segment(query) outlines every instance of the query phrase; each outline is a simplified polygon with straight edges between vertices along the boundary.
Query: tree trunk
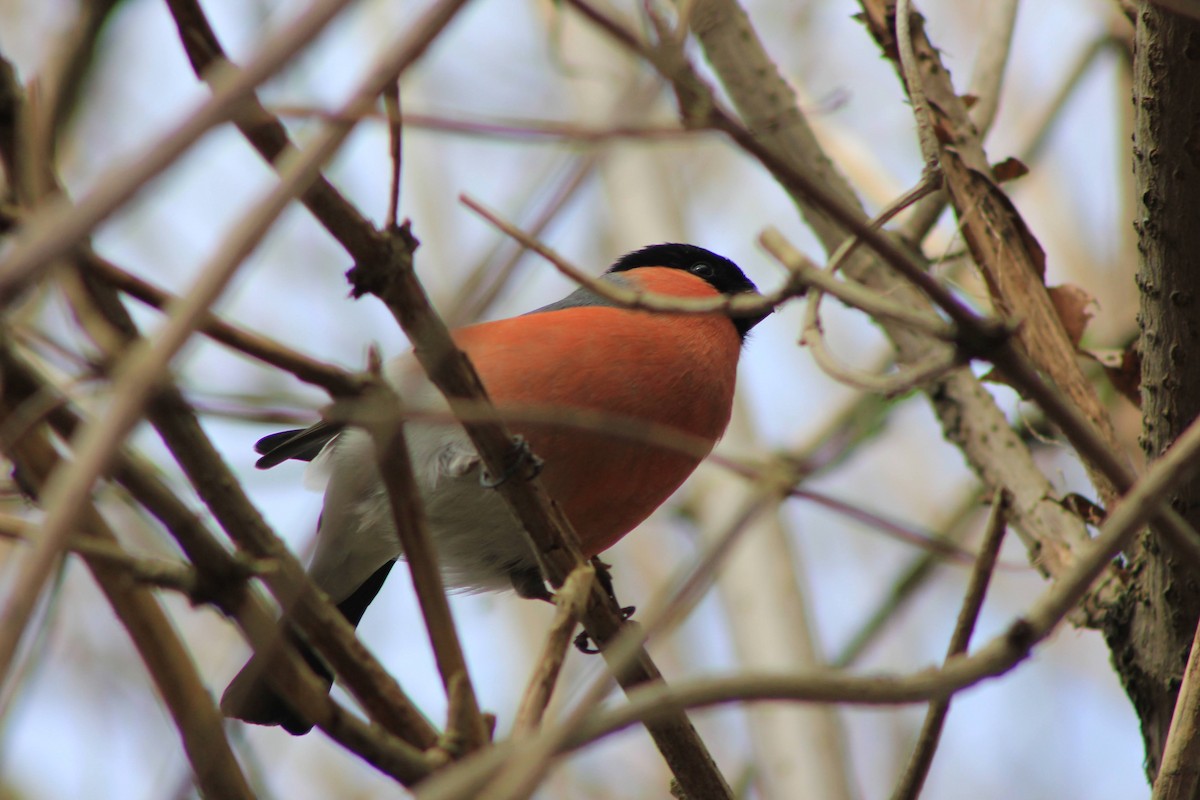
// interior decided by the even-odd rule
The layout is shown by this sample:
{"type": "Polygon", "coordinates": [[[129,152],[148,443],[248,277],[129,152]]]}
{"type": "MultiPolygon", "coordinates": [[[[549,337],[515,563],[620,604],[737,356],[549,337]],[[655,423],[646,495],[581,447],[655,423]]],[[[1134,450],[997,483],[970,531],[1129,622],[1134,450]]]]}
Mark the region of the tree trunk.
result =
{"type": "MultiPolygon", "coordinates": [[[[1134,77],[1135,126],[1133,156],[1138,204],[1139,270],[1143,421],[1142,445],[1149,458],[1159,457],[1200,412],[1200,268],[1200,22],[1144,2],[1138,12],[1134,77]]],[[[1131,551],[1130,569],[1131,583],[1127,599],[1106,630],[1115,665],[1140,719],[1145,746],[1147,773],[1152,782],[1157,774],[1181,678],[1200,611],[1200,583],[1193,567],[1174,557],[1154,535],[1146,533],[1131,551]]],[[[1200,529],[1200,479],[1193,479],[1172,496],[1172,505],[1194,526],[1200,529]]]]}

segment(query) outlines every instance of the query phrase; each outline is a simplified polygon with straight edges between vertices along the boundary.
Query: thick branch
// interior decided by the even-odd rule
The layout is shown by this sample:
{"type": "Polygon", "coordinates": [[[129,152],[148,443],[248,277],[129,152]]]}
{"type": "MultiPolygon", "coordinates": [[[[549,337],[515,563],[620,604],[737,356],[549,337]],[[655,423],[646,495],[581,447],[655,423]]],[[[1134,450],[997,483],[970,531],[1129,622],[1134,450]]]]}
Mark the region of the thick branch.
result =
{"type": "MultiPolygon", "coordinates": [[[[1149,4],[1142,4],[1137,21],[1134,73],[1135,124],[1133,162],[1136,183],[1138,247],[1142,261],[1136,279],[1141,292],[1140,312],[1142,371],[1143,448],[1150,459],[1158,458],[1200,411],[1200,365],[1196,343],[1200,333],[1195,260],[1200,248],[1200,227],[1195,224],[1195,209],[1200,207],[1200,171],[1195,120],[1200,117],[1200,86],[1197,82],[1195,52],[1200,36],[1200,22],[1149,4]]],[[[1120,674],[1141,721],[1148,775],[1154,779],[1174,708],[1180,679],[1200,613],[1200,586],[1194,566],[1161,547],[1159,537],[1146,536],[1132,554],[1131,573],[1136,578],[1125,606],[1105,631],[1120,674]]],[[[1200,523],[1200,480],[1181,485],[1171,499],[1171,505],[1193,524],[1200,523]]]]}

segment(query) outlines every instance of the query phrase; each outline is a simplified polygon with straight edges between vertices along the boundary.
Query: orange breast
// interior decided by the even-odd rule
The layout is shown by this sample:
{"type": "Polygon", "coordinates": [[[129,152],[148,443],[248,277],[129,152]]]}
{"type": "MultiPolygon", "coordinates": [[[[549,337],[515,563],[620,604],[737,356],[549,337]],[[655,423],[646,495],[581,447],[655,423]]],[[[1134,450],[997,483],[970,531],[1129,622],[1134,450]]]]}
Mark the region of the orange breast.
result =
{"type": "MultiPolygon", "coordinates": [[[[497,407],[535,413],[543,409],[581,410],[612,415],[616,427],[624,417],[659,424],[702,438],[711,448],[724,431],[730,417],[740,340],[731,322],[723,316],[667,315],[605,307],[581,307],[540,313],[468,327],[455,332],[456,341],[470,356],[497,407]]],[[[699,463],[699,456],[598,431],[513,419],[510,427],[527,438],[536,454],[545,461],[541,479],[576,528],[588,555],[598,554],[636,526],[673,493],[699,463]]],[[[689,296],[716,295],[709,284],[680,270],[647,267],[627,274],[652,291],[689,296]]]]}

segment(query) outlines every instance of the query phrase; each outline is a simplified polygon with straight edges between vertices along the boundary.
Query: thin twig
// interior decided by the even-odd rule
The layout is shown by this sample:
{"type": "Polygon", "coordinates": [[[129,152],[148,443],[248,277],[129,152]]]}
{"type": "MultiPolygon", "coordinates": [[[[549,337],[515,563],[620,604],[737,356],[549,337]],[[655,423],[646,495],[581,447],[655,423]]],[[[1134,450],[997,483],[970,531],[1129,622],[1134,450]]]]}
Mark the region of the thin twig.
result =
{"type": "MultiPolygon", "coordinates": [[[[894,581],[875,609],[830,662],[830,666],[841,670],[853,665],[884,629],[887,623],[903,609],[916,591],[932,573],[934,568],[944,561],[944,557],[938,550],[930,548],[913,559],[894,581]]],[[[957,546],[957,542],[970,529],[965,523],[979,506],[980,491],[974,488],[936,541],[951,546],[957,546]]]]}
{"type": "Polygon", "coordinates": [[[657,719],[659,714],[731,702],[773,700],[845,703],[859,705],[909,704],[947,698],[959,690],[1010,670],[1027,657],[1034,646],[1046,638],[1085,595],[1113,559],[1168,499],[1171,492],[1200,468],[1200,421],[1196,421],[1143,476],[1103,523],[1098,536],[1081,549],[1073,565],[1030,606],[1029,610],[975,653],[951,658],[941,668],[931,668],[905,676],[851,676],[835,669],[807,674],[743,674],[733,677],[683,682],[674,687],[648,686],[629,693],[628,703],[619,709],[592,713],[582,727],[567,719],[558,730],[548,728],[529,741],[497,748],[450,773],[435,777],[428,783],[430,800],[457,797],[470,786],[479,786],[507,760],[536,757],[540,743],[554,738],[569,751],[642,721],[657,719]]]}
{"type": "Polygon", "coordinates": [[[910,0],[896,0],[895,15],[896,35],[901,73],[906,85],[916,122],[918,139],[924,163],[923,172],[927,174],[936,170],[939,160],[939,149],[937,137],[933,127],[932,116],[929,110],[929,101],[923,90],[912,39],[911,22],[913,12],[910,0]]]}
{"type": "MultiPolygon", "coordinates": [[[[197,585],[197,577],[194,569],[188,565],[160,558],[146,558],[134,556],[117,544],[95,536],[83,536],[75,535],[68,540],[67,549],[92,561],[120,571],[139,583],[175,590],[189,596],[195,593],[197,585]]],[[[38,526],[28,521],[8,514],[0,514],[0,537],[27,543],[31,540],[31,534],[38,526]]]]}
{"type": "Polygon", "coordinates": [[[595,574],[594,568],[590,565],[573,572],[555,594],[556,613],[546,636],[545,644],[533,670],[514,719],[511,735],[518,737],[537,730],[548,706],[572,640],[574,630],[585,611],[595,574]]]}
{"type": "Polygon", "coordinates": [[[202,269],[199,278],[153,339],[134,349],[122,362],[113,385],[114,401],[103,417],[85,428],[74,443],[77,457],[68,469],[56,473],[49,481],[45,495],[46,516],[41,537],[31,551],[22,570],[3,603],[3,617],[0,621],[0,679],[7,673],[19,641],[42,586],[58,558],[74,522],[87,501],[93,483],[108,465],[114,451],[138,420],[168,362],[192,334],[206,309],[213,303],[243,261],[298,192],[314,178],[320,165],[335,152],[350,131],[349,126],[326,130],[305,153],[282,170],[280,183],[231,233],[224,244],[202,269]]]}
{"type": "MultiPolygon", "coordinates": [[[[835,262],[823,271],[789,242],[777,228],[769,227],[760,232],[759,243],[792,273],[800,283],[822,294],[828,293],[848,306],[862,311],[873,317],[890,320],[913,328],[933,337],[952,342],[956,335],[952,327],[941,319],[892,302],[861,284],[850,281],[839,281],[834,276],[837,267],[835,262]]],[[[818,304],[818,293],[808,298],[811,305],[818,304]]]]}
{"type": "Polygon", "coordinates": [[[489,738],[469,676],[464,655],[449,605],[422,498],[418,490],[402,424],[391,411],[401,407],[400,397],[381,379],[357,404],[363,410],[357,419],[374,440],[378,472],[386,489],[394,525],[408,563],[415,592],[432,646],[435,659],[448,699],[455,681],[458,711],[454,716],[464,723],[464,728],[457,730],[447,727],[446,734],[468,752],[483,746],[489,738]]]}
{"type": "MultiPolygon", "coordinates": [[[[994,569],[1007,524],[1007,508],[1011,500],[1001,489],[993,494],[991,512],[980,548],[979,558],[970,576],[962,605],[947,650],[946,662],[966,652],[994,569]]],[[[892,795],[892,800],[916,800],[927,776],[941,736],[951,699],[946,697],[930,704],[909,763],[892,795]]]]}
{"type": "MultiPolygon", "coordinates": [[[[496,244],[461,283],[445,314],[446,322],[454,328],[477,321],[491,308],[514,275],[526,252],[526,248],[505,237],[499,237],[496,244]],[[500,256],[507,251],[508,255],[501,261],[500,256]]],[[[597,154],[589,154],[579,158],[551,188],[543,206],[534,213],[527,227],[532,236],[540,237],[592,175],[601,160],[597,154]]]]}
{"type": "Polygon", "coordinates": [[[600,280],[575,266],[554,250],[464,195],[460,195],[459,201],[502,231],[547,260],[563,274],[582,286],[606,299],[627,308],[677,314],[710,314],[718,312],[734,317],[755,316],[769,312],[786,299],[803,293],[804,287],[786,285],[776,292],[761,296],[730,295],[708,298],[685,298],[626,288],[600,280]]]}
{"type": "Polygon", "coordinates": [[[1076,60],[1065,73],[1066,77],[1038,116],[1038,121],[1030,126],[1034,134],[1019,150],[1021,161],[1027,165],[1039,160],[1051,140],[1051,135],[1056,129],[1070,100],[1084,83],[1084,79],[1098,62],[1100,56],[1109,51],[1120,50],[1123,46],[1118,38],[1109,32],[1095,39],[1079,54],[1076,60]]]}
{"type": "Polygon", "coordinates": [[[388,229],[397,227],[401,188],[403,144],[403,120],[401,112],[401,100],[399,82],[397,81],[386,88],[382,94],[388,124],[389,146],[389,155],[391,164],[390,187],[387,210],[385,217],[385,225],[388,229]]]}
{"type": "Polygon", "coordinates": [[[1189,800],[1195,796],[1197,786],[1200,782],[1200,625],[1198,625],[1183,675],[1166,740],[1157,776],[1154,782],[1151,800],[1189,800]]]}
{"type": "Polygon", "coordinates": [[[993,0],[983,7],[985,16],[978,29],[983,33],[983,39],[977,52],[968,83],[968,93],[977,100],[970,110],[972,119],[981,136],[985,136],[992,126],[998,109],[1006,66],[1011,53],[1019,0],[993,0]]]}
{"type": "Polygon", "coordinates": [[[302,15],[260,46],[255,57],[244,69],[225,72],[214,80],[218,87],[211,98],[179,125],[129,163],[116,166],[94,181],[95,188],[74,205],[63,201],[52,203],[29,219],[6,256],[0,260],[0,306],[6,306],[14,300],[28,281],[68,253],[101,222],[128,201],[145,185],[173,163],[208,130],[228,120],[256,87],[284,66],[323,30],[330,20],[348,5],[351,0],[318,0],[302,15]]]}
{"type": "MultiPolygon", "coordinates": [[[[302,381],[323,388],[335,397],[356,394],[360,388],[355,379],[342,369],[307,356],[265,336],[229,323],[211,312],[204,312],[196,329],[229,348],[290,373],[302,381]]],[[[177,297],[143,279],[132,274],[90,250],[80,258],[87,269],[108,283],[149,306],[164,311],[178,301],[177,297]]]]}
{"type": "MultiPolygon", "coordinates": [[[[406,111],[397,118],[406,126],[471,137],[509,140],[516,143],[543,144],[550,142],[601,144],[627,139],[666,142],[706,135],[704,131],[691,130],[675,125],[606,124],[602,127],[592,127],[573,122],[538,118],[450,116],[406,111]]],[[[335,112],[307,106],[274,104],[269,107],[270,112],[286,118],[337,120],[340,115],[335,112]]],[[[388,119],[386,113],[372,111],[358,117],[364,120],[388,119]]]]}
{"type": "MultiPolygon", "coordinates": [[[[445,316],[449,324],[455,327],[475,321],[489,308],[509,279],[526,250],[523,246],[513,247],[509,237],[501,237],[492,253],[465,280],[445,316]],[[503,248],[512,249],[512,254],[494,269],[488,269],[489,263],[495,260],[503,248]],[[486,277],[488,281],[486,288],[481,288],[486,277]]],[[[578,158],[570,167],[560,170],[561,176],[550,189],[543,192],[547,197],[542,208],[533,214],[531,220],[525,227],[531,236],[540,237],[545,229],[593,174],[603,159],[603,152],[590,152],[578,158]]],[[[610,116],[616,115],[619,120],[632,120],[646,113],[660,95],[661,87],[657,79],[644,79],[629,87],[612,106],[610,116]]],[[[548,180],[539,180],[538,185],[546,184],[548,180]]]]}

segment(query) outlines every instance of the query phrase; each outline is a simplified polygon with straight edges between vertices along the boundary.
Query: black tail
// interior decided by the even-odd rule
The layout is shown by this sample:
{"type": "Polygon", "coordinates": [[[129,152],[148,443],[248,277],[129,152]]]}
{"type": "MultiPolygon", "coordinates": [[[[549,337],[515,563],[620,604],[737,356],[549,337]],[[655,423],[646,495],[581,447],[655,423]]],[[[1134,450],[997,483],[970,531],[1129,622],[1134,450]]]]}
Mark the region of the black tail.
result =
{"type": "MultiPolygon", "coordinates": [[[[224,715],[255,724],[266,725],[279,725],[293,735],[305,735],[312,727],[312,722],[299,714],[284,698],[272,689],[264,672],[266,666],[260,658],[252,657],[230,683],[222,697],[220,706],[224,715]]],[[[347,598],[338,604],[338,608],[351,625],[357,627],[366,609],[377,595],[395,562],[394,558],[379,568],[347,598]]],[[[333,685],[333,672],[303,638],[289,626],[285,636],[328,687],[333,685]]]]}

